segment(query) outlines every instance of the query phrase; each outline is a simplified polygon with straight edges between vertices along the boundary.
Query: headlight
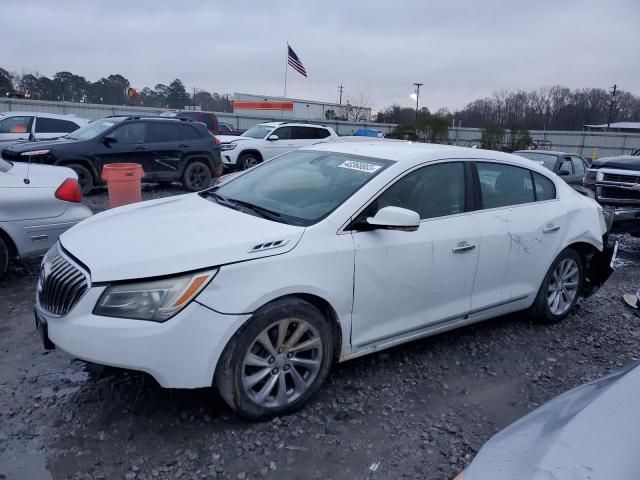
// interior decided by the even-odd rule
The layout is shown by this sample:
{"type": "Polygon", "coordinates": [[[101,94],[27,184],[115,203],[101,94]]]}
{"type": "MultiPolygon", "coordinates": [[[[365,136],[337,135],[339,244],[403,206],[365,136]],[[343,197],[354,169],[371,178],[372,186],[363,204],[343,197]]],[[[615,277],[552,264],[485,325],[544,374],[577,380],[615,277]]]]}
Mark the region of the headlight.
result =
{"type": "Polygon", "coordinates": [[[29,151],[21,153],[20,156],[36,156],[49,154],[50,150],[46,149],[48,150],[41,150],[29,151]]]}
{"type": "Polygon", "coordinates": [[[224,151],[232,150],[236,148],[237,144],[233,143],[225,144],[224,143],[220,145],[221,150],[224,151]]]}
{"type": "Polygon", "coordinates": [[[218,269],[173,277],[164,279],[112,285],[103,292],[94,309],[94,314],[99,315],[162,322],[167,320],[184,308],[217,274],[218,269]]]}

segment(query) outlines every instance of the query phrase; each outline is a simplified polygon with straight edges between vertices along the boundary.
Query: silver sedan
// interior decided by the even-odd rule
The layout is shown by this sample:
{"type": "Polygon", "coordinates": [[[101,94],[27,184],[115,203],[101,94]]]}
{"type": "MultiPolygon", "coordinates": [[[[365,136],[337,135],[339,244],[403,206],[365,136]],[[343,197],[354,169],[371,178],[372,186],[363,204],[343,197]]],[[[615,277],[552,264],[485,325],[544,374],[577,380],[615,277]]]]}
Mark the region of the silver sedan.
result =
{"type": "Polygon", "coordinates": [[[21,163],[14,164],[0,159],[0,279],[7,271],[9,259],[25,259],[42,255],[51,247],[62,233],[84,219],[92,215],[91,210],[82,204],[82,196],[75,172],[69,168],[21,163]]]}
{"type": "Polygon", "coordinates": [[[458,476],[455,480],[574,480],[578,479],[603,480],[619,480],[636,479],[640,477],[640,459],[637,452],[640,441],[640,416],[638,412],[638,399],[640,395],[640,363],[636,362],[622,370],[576,388],[550,401],[497,434],[484,445],[467,470],[458,476]]]}

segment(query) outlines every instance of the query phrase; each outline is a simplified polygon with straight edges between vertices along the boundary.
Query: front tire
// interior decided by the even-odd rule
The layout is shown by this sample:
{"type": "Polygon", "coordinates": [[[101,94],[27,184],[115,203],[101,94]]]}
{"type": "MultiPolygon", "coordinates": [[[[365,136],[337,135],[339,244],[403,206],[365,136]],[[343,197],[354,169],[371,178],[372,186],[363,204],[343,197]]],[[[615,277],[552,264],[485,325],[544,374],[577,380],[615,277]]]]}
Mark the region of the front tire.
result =
{"type": "Polygon", "coordinates": [[[92,190],[94,186],[94,178],[89,169],[82,165],[78,164],[67,164],[66,167],[73,169],[76,173],[78,177],[78,181],[80,185],[83,195],[88,195],[92,190]]]}
{"type": "Polygon", "coordinates": [[[203,190],[209,187],[211,183],[211,177],[212,179],[211,171],[207,165],[200,161],[195,161],[188,164],[184,171],[182,182],[186,189],[193,192],[203,190]]]}
{"type": "Polygon", "coordinates": [[[253,153],[245,153],[240,156],[238,160],[238,170],[246,170],[253,167],[257,165],[262,161],[259,156],[253,153]]]}
{"type": "Polygon", "coordinates": [[[533,304],[528,313],[535,322],[550,324],[557,323],[566,317],[577,303],[584,280],[584,267],[582,258],[575,250],[568,248],[559,254],[550,267],[544,279],[533,304]]]}
{"type": "Polygon", "coordinates": [[[319,390],[330,370],[334,352],[331,326],[325,317],[316,307],[300,299],[287,299],[275,302],[258,311],[253,317],[230,341],[219,360],[214,379],[215,384],[221,396],[230,407],[242,416],[252,419],[267,418],[291,412],[297,409],[319,390]]]}

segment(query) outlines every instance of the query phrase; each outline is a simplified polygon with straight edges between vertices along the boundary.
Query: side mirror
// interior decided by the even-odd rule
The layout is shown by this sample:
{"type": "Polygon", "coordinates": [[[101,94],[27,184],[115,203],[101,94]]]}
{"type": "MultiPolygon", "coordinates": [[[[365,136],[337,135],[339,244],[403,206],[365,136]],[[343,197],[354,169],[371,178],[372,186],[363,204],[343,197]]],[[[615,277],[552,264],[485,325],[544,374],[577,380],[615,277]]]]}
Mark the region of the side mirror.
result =
{"type": "Polygon", "coordinates": [[[102,143],[108,146],[112,143],[117,143],[117,138],[113,136],[109,135],[106,135],[106,136],[102,138],[102,143]]]}
{"type": "Polygon", "coordinates": [[[275,141],[279,140],[279,137],[277,135],[273,134],[274,135],[270,135],[267,139],[269,141],[275,141]]]}
{"type": "Polygon", "coordinates": [[[367,218],[366,223],[374,228],[407,231],[414,231],[418,229],[420,225],[420,217],[417,212],[407,209],[399,207],[389,206],[379,210],[374,217],[367,218]]]}

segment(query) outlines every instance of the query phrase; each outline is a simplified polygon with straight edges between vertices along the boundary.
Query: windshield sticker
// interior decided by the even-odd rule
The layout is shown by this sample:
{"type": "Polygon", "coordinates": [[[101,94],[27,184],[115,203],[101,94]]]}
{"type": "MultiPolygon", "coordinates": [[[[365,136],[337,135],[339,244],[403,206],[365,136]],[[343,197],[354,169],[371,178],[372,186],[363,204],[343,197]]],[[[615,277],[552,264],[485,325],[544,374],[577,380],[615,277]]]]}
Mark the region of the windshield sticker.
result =
{"type": "Polygon", "coordinates": [[[346,161],[339,165],[338,164],[338,168],[345,168],[359,171],[367,173],[373,173],[382,168],[382,166],[360,161],[353,161],[349,160],[351,161],[346,161]]]}

